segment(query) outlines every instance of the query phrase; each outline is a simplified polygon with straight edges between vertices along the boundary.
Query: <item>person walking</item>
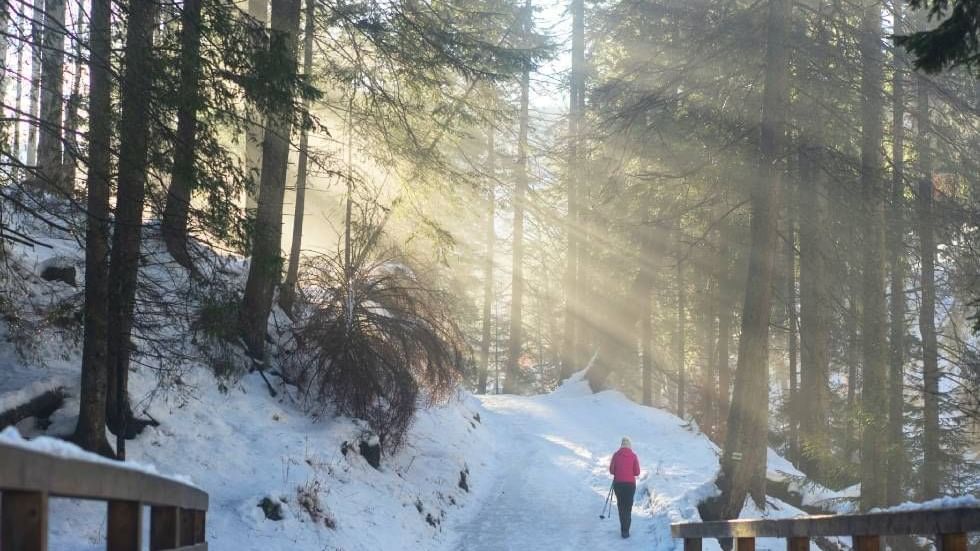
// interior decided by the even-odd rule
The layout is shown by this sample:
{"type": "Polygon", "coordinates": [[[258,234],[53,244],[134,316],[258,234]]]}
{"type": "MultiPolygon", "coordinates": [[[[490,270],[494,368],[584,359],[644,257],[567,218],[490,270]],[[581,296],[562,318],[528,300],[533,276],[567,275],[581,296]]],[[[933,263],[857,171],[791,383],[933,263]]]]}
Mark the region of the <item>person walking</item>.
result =
{"type": "Polygon", "coordinates": [[[631,439],[623,436],[620,449],[613,454],[608,470],[613,477],[613,488],[616,498],[620,522],[622,538],[628,538],[630,534],[631,516],[636,487],[636,477],[640,475],[640,467],[638,458],[631,448],[631,439]]]}

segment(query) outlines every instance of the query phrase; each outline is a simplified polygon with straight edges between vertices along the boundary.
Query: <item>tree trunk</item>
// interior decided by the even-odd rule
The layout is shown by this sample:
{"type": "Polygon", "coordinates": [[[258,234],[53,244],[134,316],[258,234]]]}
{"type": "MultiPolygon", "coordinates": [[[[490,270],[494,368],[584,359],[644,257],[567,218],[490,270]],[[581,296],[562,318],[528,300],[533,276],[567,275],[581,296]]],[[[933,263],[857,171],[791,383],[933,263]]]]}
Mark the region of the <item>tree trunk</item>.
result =
{"type": "MultiPolygon", "coordinates": [[[[246,190],[245,199],[246,212],[255,213],[257,206],[257,199],[260,193],[262,177],[263,161],[262,157],[264,148],[263,140],[265,132],[263,114],[255,110],[250,109],[246,116],[248,120],[246,125],[245,142],[245,158],[247,172],[254,182],[255,188],[246,190]]],[[[248,14],[264,27],[268,21],[269,0],[248,0],[248,14]]]]}
{"type": "Polygon", "coordinates": [[[703,302],[701,307],[699,328],[701,340],[701,367],[700,371],[701,379],[701,419],[699,423],[703,432],[709,435],[713,434],[715,423],[715,390],[716,386],[714,358],[715,346],[715,330],[716,306],[717,302],[714,297],[717,292],[717,285],[710,270],[704,270],[705,280],[703,302]]]}
{"type": "MultiPolygon", "coordinates": [[[[78,140],[78,135],[81,119],[79,111],[82,101],[81,89],[82,55],[82,40],[77,37],[74,41],[75,47],[74,53],[76,61],[74,67],[72,88],[67,104],[67,110],[65,118],[65,147],[61,172],[67,189],[74,190],[75,182],[77,175],[77,167],[80,151],[78,140]]],[[[82,33],[82,23],[78,20],[75,31],[76,36],[80,37],[82,33]]]]}
{"type": "Polygon", "coordinates": [[[856,433],[858,428],[857,394],[860,386],[859,375],[862,365],[861,356],[862,338],[860,321],[862,317],[863,306],[860,295],[861,289],[861,275],[856,267],[847,268],[848,288],[848,305],[846,313],[845,330],[847,337],[845,355],[847,370],[847,393],[846,397],[847,413],[843,446],[845,462],[854,462],[858,445],[856,433]]]}
{"type": "Polygon", "coordinates": [[[168,252],[177,263],[191,272],[196,273],[188,249],[188,224],[190,203],[196,180],[195,159],[197,144],[197,116],[201,75],[200,58],[202,0],[186,0],[181,7],[180,17],[181,21],[180,40],[181,47],[179,97],[176,131],[174,145],[174,159],[161,230],[168,252]]]}
{"type": "Polygon", "coordinates": [[[68,194],[71,190],[67,186],[62,173],[63,99],[65,16],[65,0],[45,0],[45,11],[40,92],[40,127],[38,143],[38,176],[42,189],[59,194],[68,194]]]}
{"type": "Polygon", "coordinates": [[[568,246],[566,265],[565,284],[566,300],[563,350],[560,377],[563,381],[581,367],[583,348],[581,344],[581,320],[584,310],[580,289],[580,265],[581,250],[579,190],[580,166],[580,147],[585,101],[585,76],[584,0],[571,0],[572,36],[569,123],[569,152],[567,181],[568,209],[565,227],[568,246]]]}
{"type": "Polygon", "coordinates": [[[27,153],[26,165],[33,168],[37,162],[37,150],[39,106],[42,57],[42,48],[44,12],[44,0],[34,0],[33,7],[33,16],[31,22],[31,48],[32,52],[31,77],[29,89],[29,113],[27,153]]]}
{"type": "Polygon", "coordinates": [[[751,192],[750,254],[734,393],[729,417],[726,440],[721,459],[722,469],[718,482],[722,493],[709,512],[716,518],[737,518],[749,493],[760,507],[764,505],[768,417],[768,350],[771,292],[776,239],[776,226],[784,164],[788,77],[788,66],[786,37],[790,8],[789,0],[770,0],[768,10],[766,64],[760,144],[760,175],[751,192]]]}
{"type": "MultiPolygon", "coordinates": [[[[250,266],[241,313],[241,320],[246,345],[251,356],[257,362],[264,361],[267,326],[275,289],[280,277],[282,260],[281,255],[282,213],[292,120],[288,115],[278,116],[268,115],[262,154],[261,182],[256,215],[255,235],[253,239],[250,266]]],[[[294,72],[298,39],[301,4],[300,0],[278,0],[272,4],[271,24],[273,35],[273,47],[285,48],[286,57],[293,65],[290,69],[294,72]]],[[[286,98],[290,104],[293,98],[286,98]]]]}
{"type": "Polygon", "coordinates": [[[642,393],[642,404],[648,406],[653,406],[653,372],[654,368],[653,351],[653,314],[654,276],[652,266],[652,259],[657,251],[657,236],[654,231],[654,224],[648,218],[645,222],[641,239],[642,247],[642,253],[636,299],[641,301],[638,311],[640,332],[639,339],[641,361],[642,393]]]}
{"type": "MultiPolygon", "coordinates": [[[[18,34],[9,30],[11,19],[10,15],[12,11],[10,6],[8,0],[0,0],[0,97],[0,105],[6,105],[6,95],[7,73],[18,74],[19,66],[12,71],[7,67],[8,47],[9,41],[7,35],[15,36],[18,34]]],[[[9,132],[7,127],[11,121],[3,120],[0,124],[0,147],[12,157],[16,158],[16,154],[13,150],[9,148],[8,135],[9,132]]],[[[16,120],[20,116],[16,114],[12,117],[16,120]]],[[[14,128],[16,131],[16,124],[14,128]]]]}
{"type": "MultiPolygon", "coordinates": [[[[786,190],[786,232],[784,245],[786,297],[785,301],[787,328],[788,363],[790,392],[788,409],[789,429],[789,459],[793,464],[798,465],[800,461],[799,438],[799,386],[798,351],[798,318],[796,302],[796,239],[795,218],[797,214],[793,206],[793,192],[798,190],[786,190]]],[[[788,180],[787,187],[793,185],[788,180]]]]}
{"type": "Polygon", "coordinates": [[[932,171],[931,126],[929,115],[929,81],[920,74],[917,78],[917,137],[916,141],[918,189],[916,196],[916,204],[920,251],[920,272],[921,302],[919,313],[919,330],[922,340],[923,384],[923,455],[921,499],[927,500],[940,496],[941,464],[939,409],[939,377],[937,341],[935,320],[936,300],[935,277],[936,249],[932,171]]]}
{"type": "Polygon", "coordinates": [[[109,215],[111,152],[111,88],[112,84],[111,61],[111,0],[92,0],[90,22],[88,167],[87,178],[87,204],[84,327],[79,415],[73,441],[86,450],[111,456],[112,451],[105,436],[108,374],[107,353],[109,328],[108,323],[108,297],[109,215]]]}
{"type": "MultiPolygon", "coordinates": [[[[295,191],[294,215],[290,253],[286,279],[282,289],[280,302],[283,308],[288,314],[292,314],[297,290],[299,264],[302,247],[303,227],[305,216],[305,198],[308,175],[308,157],[309,141],[308,130],[304,128],[301,134],[299,147],[298,162],[295,191]]],[[[303,75],[312,75],[313,53],[313,39],[315,28],[315,0],[306,0],[304,28],[304,50],[303,75]]],[[[304,98],[304,108],[309,111],[310,101],[304,98]]]]}
{"type": "Polygon", "coordinates": [[[830,414],[829,368],[830,356],[831,297],[827,269],[827,259],[829,252],[827,234],[829,223],[827,195],[828,189],[826,172],[821,167],[826,158],[823,134],[818,132],[814,142],[805,142],[801,147],[800,171],[801,179],[798,197],[800,264],[799,276],[800,292],[800,340],[801,364],[799,400],[797,404],[800,426],[800,469],[814,480],[823,481],[827,472],[828,457],[832,448],[827,420],[830,414]]]}
{"type": "MultiPolygon", "coordinates": [[[[21,174],[20,164],[23,160],[21,153],[21,135],[20,120],[15,120],[13,126],[13,147],[14,157],[17,161],[17,164],[12,171],[12,179],[16,182],[20,181],[19,175],[21,174]]],[[[18,75],[25,75],[25,59],[24,52],[26,45],[25,41],[21,41],[17,50],[17,65],[16,70],[18,75]]],[[[23,107],[23,78],[16,79],[15,94],[15,107],[19,113],[23,107]]],[[[23,118],[20,114],[17,119],[23,118]]],[[[20,28],[17,32],[21,32],[20,28]]]]}
{"type": "Polygon", "coordinates": [[[684,266],[680,242],[680,222],[675,233],[677,251],[676,276],[677,307],[676,312],[676,328],[674,338],[674,356],[677,367],[678,373],[676,415],[682,419],[686,417],[686,391],[687,381],[686,358],[686,309],[687,311],[684,272],[684,266]]]}
{"type": "MultiPolygon", "coordinates": [[[[904,412],[905,313],[904,219],[905,205],[904,161],[905,72],[906,61],[903,48],[894,48],[892,91],[892,171],[891,196],[889,206],[889,228],[887,245],[889,253],[890,281],[889,396],[889,419],[888,438],[889,442],[887,504],[896,505],[905,501],[904,489],[904,477],[906,469],[904,438],[904,412]]],[[[894,6],[894,28],[902,33],[903,21],[903,4],[895,1],[894,6]]]]}
{"type": "Polygon", "coordinates": [[[718,304],[718,341],[716,357],[716,366],[718,383],[717,398],[717,408],[718,414],[717,425],[714,437],[714,442],[724,442],[726,433],[727,420],[730,404],[730,389],[731,385],[730,364],[730,347],[736,297],[736,291],[732,272],[734,264],[733,258],[733,250],[730,234],[732,226],[726,217],[719,228],[720,248],[718,260],[719,283],[718,304]]]}
{"type": "MultiPolygon", "coordinates": [[[[523,275],[525,198],[528,184],[527,165],[529,101],[530,71],[525,68],[521,77],[520,115],[515,189],[513,199],[514,210],[511,301],[510,326],[506,376],[504,382],[504,393],[514,393],[518,390],[519,364],[523,349],[523,307],[524,279],[523,275]]],[[[523,29],[525,40],[530,36],[531,2],[526,0],[523,17],[523,29]]]]}
{"type": "Polygon", "coordinates": [[[652,389],[652,375],[654,367],[653,356],[652,303],[653,299],[652,292],[649,286],[645,286],[637,298],[642,301],[640,312],[640,345],[642,380],[642,405],[653,406],[652,389]]]}
{"type": "Polygon", "coordinates": [[[120,140],[117,195],[115,213],[115,225],[112,238],[112,257],[109,272],[109,335],[108,346],[109,384],[108,415],[110,428],[117,437],[117,455],[125,458],[125,437],[131,437],[130,412],[127,394],[131,339],[139,272],[142,220],[147,178],[149,100],[152,87],[152,52],[156,4],[151,0],[132,0],[129,6],[129,16],[124,57],[124,72],[120,92],[121,103],[120,140]]]}
{"type": "Polygon", "coordinates": [[[862,487],[861,506],[866,509],[885,505],[887,472],[881,468],[887,460],[887,381],[885,319],[886,315],[884,270],[885,256],[884,237],[885,229],[880,150],[883,130],[883,81],[880,3],[875,0],[864,0],[859,43],[862,62],[861,91],[862,97],[861,168],[861,184],[863,199],[863,272],[862,295],[864,302],[862,321],[863,350],[862,415],[863,424],[861,465],[862,487]]]}
{"type": "Polygon", "coordinates": [[[494,129],[495,124],[491,123],[488,129],[487,138],[487,177],[488,182],[487,199],[486,240],[486,249],[484,261],[484,284],[483,307],[482,334],[480,354],[479,375],[477,393],[485,394],[489,368],[490,350],[492,334],[492,309],[494,298],[494,253],[496,237],[495,232],[495,193],[496,183],[494,129]]]}
{"type": "Polygon", "coordinates": [[[108,299],[109,213],[111,154],[111,88],[112,84],[111,61],[111,0],[92,0],[90,22],[88,168],[87,177],[87,203],[84,327],[79,415],[73,441],[86,450],[111,456],[112,451],[105,436],[108,374],[107,356],[108,338],[108,299]]]}

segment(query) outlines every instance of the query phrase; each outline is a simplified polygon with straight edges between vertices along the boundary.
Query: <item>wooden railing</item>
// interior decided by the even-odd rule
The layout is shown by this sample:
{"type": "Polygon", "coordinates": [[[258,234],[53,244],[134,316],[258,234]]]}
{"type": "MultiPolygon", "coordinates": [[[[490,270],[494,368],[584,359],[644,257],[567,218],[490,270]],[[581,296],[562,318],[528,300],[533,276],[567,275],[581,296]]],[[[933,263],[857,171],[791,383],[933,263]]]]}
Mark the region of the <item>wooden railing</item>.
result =
{"type": "Polygon", "coordinates": [[[149,547],[151,551],[177,550],[184,551],[206,551],[205,528],[208,494],[199,489],[174,480],[110,464],[65,458],[7,445],[0,444],[0,551],[47,551],[49,498],[74,498],[107,502],[107,551],[138,551],[142,549],[144,505],[150,507],[149,547]]]}
{"type": "Polygon", "coordinates": [[[968,534],[980,531],[980,508],[951,508],[953,509],[874,513],[857,515],[831,515],[769,520],[739,520],[672,524],[672,536],[684,540],[684,551],[701,551],[703,539],[734,539],[737,551],[754,551],[756,538],[786,538],[788,551],[810,551],[810,539],[826,537],[852,537],[854,551],[878,551],[882,549],[882,536],[926,536],[935,538],[938,551],[968,551],[968,534]]]}

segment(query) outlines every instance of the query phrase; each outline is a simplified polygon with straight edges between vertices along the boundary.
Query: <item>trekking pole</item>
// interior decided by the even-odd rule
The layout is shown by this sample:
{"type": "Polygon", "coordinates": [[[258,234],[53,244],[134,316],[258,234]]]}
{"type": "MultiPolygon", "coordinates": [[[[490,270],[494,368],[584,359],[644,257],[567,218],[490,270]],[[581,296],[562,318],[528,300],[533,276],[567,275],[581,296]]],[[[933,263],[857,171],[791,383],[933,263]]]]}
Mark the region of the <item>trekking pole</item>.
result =
{"type": "Polygon", "coordinates": [[[613,491],[613,485],[611,485],[602,511],[599,517],[601,519],[605,519],[607,516],[607,511],[611,513],[611,502],[613,491]]]}

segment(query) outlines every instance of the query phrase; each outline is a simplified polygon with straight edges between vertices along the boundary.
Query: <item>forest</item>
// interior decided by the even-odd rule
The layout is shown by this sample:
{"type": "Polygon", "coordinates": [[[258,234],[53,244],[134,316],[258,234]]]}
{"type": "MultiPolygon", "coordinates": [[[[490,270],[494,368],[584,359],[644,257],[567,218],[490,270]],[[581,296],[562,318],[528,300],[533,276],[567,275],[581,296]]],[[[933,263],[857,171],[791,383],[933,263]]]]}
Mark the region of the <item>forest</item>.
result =
{"type": "MultiPolygon", "coordinates": [[[[976,0],[567,0],[0,0],[0,426],[63,439],[105,457],[151,461],[160,434],[203,447],[209,432],[169,415],[198,401],[202,420],[257,407],[318,422],[347,418],[390,463],[419,448],[418,427],[462,399],[500,408],[504,394],[534,400],[579,381],[598,397],[614,390],[635,405],[672,415],[717,453],[716,472],[703,473],[718,491],[697,498],[690,509],[702,520],[732,519],[810,484],[859,512],[979,492],[980,468],[980,3],[976,0]],[[795,470],[789,481],[770,474],[777,455],[795,470]]],[[[605,438],[612,446],[623,432],[610,421],[605,438]]]]}

